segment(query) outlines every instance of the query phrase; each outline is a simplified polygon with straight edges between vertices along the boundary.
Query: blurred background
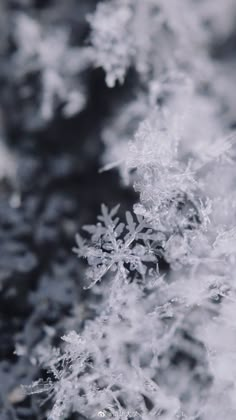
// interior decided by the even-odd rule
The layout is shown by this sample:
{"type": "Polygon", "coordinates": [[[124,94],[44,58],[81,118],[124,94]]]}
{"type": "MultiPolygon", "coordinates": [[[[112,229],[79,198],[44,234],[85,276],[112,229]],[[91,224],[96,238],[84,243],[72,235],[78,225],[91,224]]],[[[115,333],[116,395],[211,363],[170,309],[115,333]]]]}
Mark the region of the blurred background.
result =
{"type": "MultiPolygon", "coordinates": [[[[81,328],[85,319],[94,316],[86,308],[83,286],[83,265],[72,252],[75,234],[84,223],[94,223],[102,202],[111,207],[121,202],[121,212],[131,208],[138,198],[133,189],[121,183],[118,172],[114,169],[108,172],[98,171],[117,150],[121,153],[123,142],[131,137],[146,112],[145,102],[138,99],[147,93],[134,62],[130,64],[123,84],[116,83],[112,89],[106,85],[104,69],[95,64],[91,50],[91,29],[88,16],[95,12],[98,0],[1,0],[0,5],[0,346],[0,420],[44,419],[48,403],[40,405],[34,396],[26,396],[20,386],[38,378],[40,370],[38,360],[41,351],[51,345],[57,345],[60,337],[68,330],[81,328]],[[112,134],[115,133],[116,148],[109,150],[112,134]]],[[[220,113],[224,126],[232,129],[236,129],[236,15],[234,2],[217,2],[212,9],[209,1],[198,1],[202,8],[202,24],[208,31],[207,53],[217,70],[218,78],[213,86],[218,95],[220,113]]],[[[211,95],[212,87],[209,83],[200,87],[211,95]]],[[[154,99],[163,102],[163,96],[154,99]]]]}

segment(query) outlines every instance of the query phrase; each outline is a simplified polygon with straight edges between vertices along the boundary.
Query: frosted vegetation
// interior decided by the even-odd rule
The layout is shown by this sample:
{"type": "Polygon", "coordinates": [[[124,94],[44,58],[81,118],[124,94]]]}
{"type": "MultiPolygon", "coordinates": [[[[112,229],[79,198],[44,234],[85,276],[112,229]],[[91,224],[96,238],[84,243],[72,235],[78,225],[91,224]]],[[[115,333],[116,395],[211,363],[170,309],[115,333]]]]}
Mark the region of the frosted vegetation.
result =
{"type": "MultiPolygon", "coordinates": [[[[236,420],[236,327],[235,316],[236,294],[234,279],[236,264],[236,251],[235,134],[229,127],[235,109],[227,70],[225,78],[222,65],[212,59],[210,49],[211,41],[228,35],[233,29],[236,13],[235,1],[185,0],[112,0],[98,3],[95,12],[87,17],[91,26],[91,44],[83,51],[67,51],[69,59],[73,61],[75,74],[81,71],[81,53],[84,63],[91,62],[104,69],[107,84],[111,89],[118,83],[123,83],[130,69],[135,69],[140,81],[135,95],[118,110],[103,131],[105,150],[100,170],[108,170],[115,167],[119,170],[122,182],[133,187],[140,197],[132,212],[127,212],[124,220],[120,220],[118,207],[109,210],[103,203],[96,225],[85,227],[76,237],[75,253],[88,264],[84,285],[94,297],[96,317],[86,321],[81,332],[70,331],[63,339],[62,348],[42,351],[39,360],[49,373],[48,380],[35,382],[30,389],[31,393],[44,392],[53,399],[53,407],[47,418],[53,420],[64,419],[74,411],[90,419],[100,417],[121,420],[135,419],[186,420],[236,420]],[[163,270],[163,260],[168,264],[169,269],[163,270]]],[[[65,113],[73,107],[67,85],[61,86],[61,49],[65,48],[67,36],[63,36],[49,62],[45,51],[37,50],[37,66],[44,65],[43,80],[45,87],[41,110],[42,118],[50,118],[54,93],[66,101],[65,113]],[[48,90],[47,83],[51,76],[53,81],[48,90]]],[[[29,66],[33,47],[29,45],[20,50],[29,66]]],[[[83,108],[83,92],[78,87],[76,105],[83,108]]],[[[20,72],[22,56],[15,56],[16,68],[20,72]]],[[[35,37],[48,36],[42,33],[34,26],[35,37]]],[[[71,68],[63,67],[63,71],[71,72],[71,68]]],[[[53,44],[53,34],[49,34],[49,39],[53,44]]],[[[16,28],[23,23],[21,16],[16,28]]]]}

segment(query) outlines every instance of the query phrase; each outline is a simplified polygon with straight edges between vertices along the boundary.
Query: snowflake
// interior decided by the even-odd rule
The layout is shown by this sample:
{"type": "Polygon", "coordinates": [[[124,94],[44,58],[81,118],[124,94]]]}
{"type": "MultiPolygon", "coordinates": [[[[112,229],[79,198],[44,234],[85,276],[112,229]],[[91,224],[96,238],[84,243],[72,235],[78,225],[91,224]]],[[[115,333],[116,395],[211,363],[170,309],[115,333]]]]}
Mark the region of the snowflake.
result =
{"type": "Polygon", "coordinates": [[[89,287],[91,287],[99,281],[108,271],[117,272],[123,279],[127,279],[130,272],[136,272],[139,276],[144,277],[147,272],[151,275],[151,269],[147,268],[153,262],[157,271],[157,242],[158,235],[152,230],[143,217],[137,215],[137,221],[135,221],[131,213],[126,211],[126,225],[122,223],[117,215],[119,205],[110,210],[103,204],[101,207],[101,214],[98,218],[98,224],[83,226],[83,230],[87,232],[91,237],[91,242],[86,241],[79,233],[76,236],[77,247],[73,249],[78,256],[86,259],[90,267],[87,271],[87,276],[91,282],[89,287]]]}

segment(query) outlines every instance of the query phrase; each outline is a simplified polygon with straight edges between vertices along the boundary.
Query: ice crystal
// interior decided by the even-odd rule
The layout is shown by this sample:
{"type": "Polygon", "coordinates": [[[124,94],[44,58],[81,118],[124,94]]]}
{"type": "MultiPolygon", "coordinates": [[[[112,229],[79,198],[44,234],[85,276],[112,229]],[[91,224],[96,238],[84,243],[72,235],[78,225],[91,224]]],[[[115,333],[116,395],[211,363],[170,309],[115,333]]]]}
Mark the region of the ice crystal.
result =
{"type": "Polygon", "coordinates": [[[90,267],[87,271],[88,278],[90,278],[92,282],[89,287],[97,283],[108,271],[117,272],[126,280],[130,272],[134,271],[143,277],[147,274],[147,267],[148,263],[157,263],[157,258],[153,249],[151,249],[151,245],[156,239],[156,235],[142,216],[137,216],[136,222],[130,212],[126,212],[126,224],[121,223],[117,213],[119,206],[114,207],[110,212],[104,204],[101,208],[102,213],[98,218],[98,223],[95,225],[84,226],[83,230],[87,232],[91,235],[91,239],[89,243],[78,234],[76,236],[77,247],[74,250],[78,256],[86,259],[90,267]]]}
{"type": "MultiPolygon", "coordinates": [[[[235,192],[235,146],[232,131],[226,128],[226,119],[222,118],[222,105],[219,92],[223,89],[222,76],[210,57],[209,48],[212,32],[221,20],[218,2],[186,0],[180,4],[178,0],[113,0],[98,3],[94,14],[88,17],[91,28],[89,53],[96,65],[105,69],[107,86],[114,87],[116,81],[123,82],[130,67],[134,67],[139,78],[136,97],[117,114],[102,133],[107,149],[105,170],[117,166],[127,184],[132,185],[141,197],[134,207],[134,214],[127,211],[125,223],[120,221],[118,206],[110,210],[103,204],[96,225],[83,226],[84,235],[77,234],[74,252],[87,263],[87,287],[96,304],[94,318],[85,320],[80,332],[72,332],[63,337],[64,344],[60,352],[42,357],[41,361],[49,370],[52,379],[42,385],[42,392],[47,388],[54,402],[49,419],[58,420],[76,411],[90,419],[95,416],[123,420],[138,417],[144,420],[159,418],[163,420],[203,420],[222,419],[231,420],[235,418],[235,324],[234,320],[235,290],[235,192]],[[160,268],[164,262],[165,274],[160,268]],[[209,26],[203,19],[209,19],[209,26]]],[[[219,33],[231,24],[232,1],[228,0],[226,12],[219,33]]]]}

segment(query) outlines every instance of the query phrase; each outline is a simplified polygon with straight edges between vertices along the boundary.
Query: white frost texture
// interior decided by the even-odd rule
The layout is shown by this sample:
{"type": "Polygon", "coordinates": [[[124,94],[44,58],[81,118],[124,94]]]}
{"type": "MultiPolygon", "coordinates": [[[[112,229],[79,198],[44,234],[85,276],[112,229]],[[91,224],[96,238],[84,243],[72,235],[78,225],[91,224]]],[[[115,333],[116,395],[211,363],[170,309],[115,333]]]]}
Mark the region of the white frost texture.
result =
{"type": "MultiPolygon", "coordinates": [[[[236,285],[234,278],[236,271],[236,136],[230,123],[235,111],[235,76],[229,61],[226,67],[212,58],[210,46],[213,39],[221,39],[235,29],[236,3],[232,0],[111,0],[98,2],[94,12],[87,17],[91,27],[90,42],[87,52],[95,67],[103,67],[107,85],[111,89],[125,81],[131,71],[139,81],[137,90],[114,114],[103,130],[104,152],[100,170],[118,169],[123,183],[135,189],[139,198],[132,212],[127,212],[123,220],[118,206],[110,210],[103,204],[96,225],[84,226],[83,232],[77,235],[74,252],[87,263],[87,268],[84,283],[94,305],[94,317],[86,321],[79,332],[72,331],[63,337],[62,347],[40,355],[40,361],[50,373],[48,380],[35,382],[29,392],[44,392],[53,399],[53,409],[47,414],[50,420],[66,419],[72,413],[78,413],[88,419],[100,418],[122,420],[236,420],[236,285]]],[[[45,64],[44,84],[52,74],[55,80],[49,91],[50,98],[42,98],[42,116],[50,118],[52,96],[56,93],[70,102],[67,86],[61,86],[60,50],[54,50],[55,55],[49,63],[46,51],[37,51],[38,65],[45,64]]],[[[53,34],[42,34],[37,30],[34,37],[48,36],[53,43],[53,34]]],[[[32,45],[22,51],[30,59],[32,45]]],[[[67,42],[63,35],[60,48],[67,42]]],[[[80,65],[75,61],[75,70],[80,70],[80,65]]],[[[21,57],[15,56],[19,68],[21,57]]]]}

